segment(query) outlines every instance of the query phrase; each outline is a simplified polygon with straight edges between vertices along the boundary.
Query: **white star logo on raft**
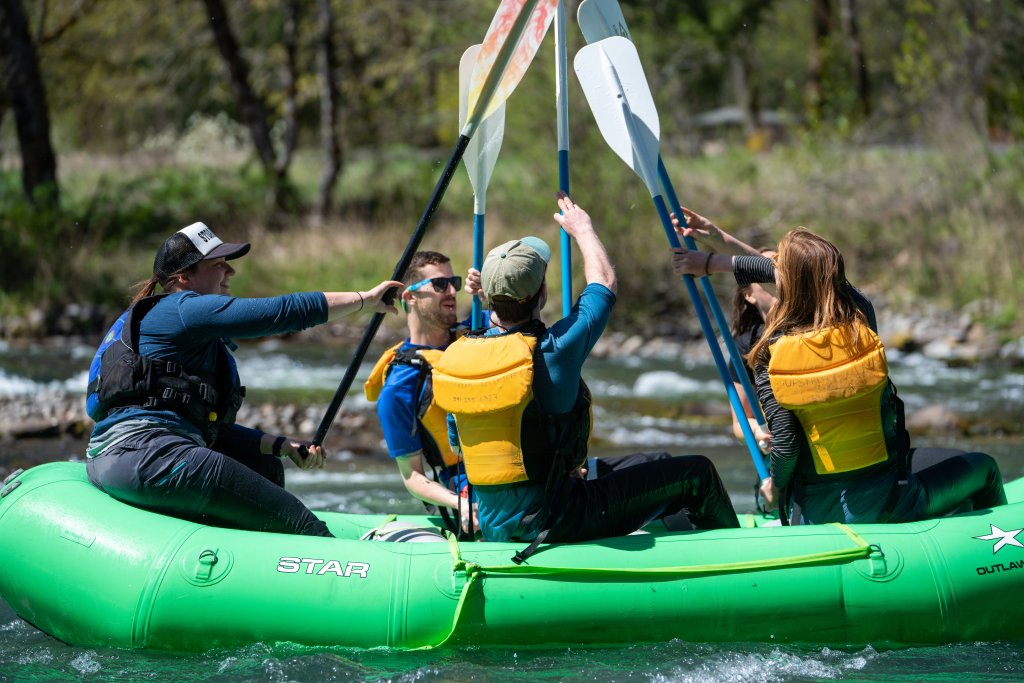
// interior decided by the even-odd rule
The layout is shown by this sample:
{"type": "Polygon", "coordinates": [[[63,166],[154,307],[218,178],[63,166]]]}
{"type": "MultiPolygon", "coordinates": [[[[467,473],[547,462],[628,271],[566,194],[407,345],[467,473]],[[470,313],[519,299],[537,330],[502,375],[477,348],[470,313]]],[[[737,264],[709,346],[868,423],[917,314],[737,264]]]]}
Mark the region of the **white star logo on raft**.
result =
{"type": "Polygon", "coordinates": [[[981,540],[996,540],[993,549],[993,554],[997,553],[1000,549],[1007,545],[1013,545],[1019,547],[1024,548],[1024,544],[1015,537],[1021,533],[1024,529],[1020,529],[1005,531],[994,525],[990,524],[991,529],[990,534],[979,536],[974,538],[981,540]]]}

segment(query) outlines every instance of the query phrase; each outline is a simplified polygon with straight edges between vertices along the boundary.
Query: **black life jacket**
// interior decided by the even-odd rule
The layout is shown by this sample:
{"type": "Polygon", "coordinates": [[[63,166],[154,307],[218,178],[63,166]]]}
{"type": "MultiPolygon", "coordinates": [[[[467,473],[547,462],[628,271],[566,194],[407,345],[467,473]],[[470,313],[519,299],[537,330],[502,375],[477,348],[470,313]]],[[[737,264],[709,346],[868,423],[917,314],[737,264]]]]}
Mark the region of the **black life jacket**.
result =
{"type": "Polygon", "coordinates": [[[90,413],[96,421],[104,419],[114,409],[126,407],[172,411],[187,419],[199,429],[207,444],[212,444],[223,425],[233,424],[246,390],[239,384],[234,361],[223,341],[218,339],[216,368],[214,372],[195,371],[174,361],[151,358],[138,353],[140,324],[145,315],[166,295],[146,297],[133,305],[120,320],[120,332],[115,341],[103,343],[99,356],[99,363],[94,363],[87,392],[93,407],[90,413]]]}

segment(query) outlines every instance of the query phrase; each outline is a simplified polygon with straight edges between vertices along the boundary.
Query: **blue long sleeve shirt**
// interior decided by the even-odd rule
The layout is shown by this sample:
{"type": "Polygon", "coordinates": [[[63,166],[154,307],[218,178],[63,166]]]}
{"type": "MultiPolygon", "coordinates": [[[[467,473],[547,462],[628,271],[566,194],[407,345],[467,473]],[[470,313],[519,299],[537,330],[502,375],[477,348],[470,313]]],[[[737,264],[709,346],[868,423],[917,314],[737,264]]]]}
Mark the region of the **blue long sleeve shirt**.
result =
{"type": "MultiPolygon", "coordinates": [[[[326,297],[320,292],[297,293],[267,298],[239,298],[223,295],[202,295],[189,291],[166,295],[145,316],[140,323],[138,352],[147,357],[178,362],[185,367],[202,372],[215,372],[219,346],[223,344],[230,350],[236,348],[230,339],[242,339],[294,332],[326,322],[328,313],[326,297]]],[[[92,439],[99,437],[114,424],[129,419],[141,419],[164,424],[176,431],[194,434],[201,440],[201,431],[187,419],[172,411],[127,407],[114,410],[94,426],[92,439]]],[[[262,431],[231,424],[222,429],[215,446],[217,450],[241,453],[258,451],[262,431]]],[[[229,352],[233,382],[237,385],[241,383],[229,352]]]]}

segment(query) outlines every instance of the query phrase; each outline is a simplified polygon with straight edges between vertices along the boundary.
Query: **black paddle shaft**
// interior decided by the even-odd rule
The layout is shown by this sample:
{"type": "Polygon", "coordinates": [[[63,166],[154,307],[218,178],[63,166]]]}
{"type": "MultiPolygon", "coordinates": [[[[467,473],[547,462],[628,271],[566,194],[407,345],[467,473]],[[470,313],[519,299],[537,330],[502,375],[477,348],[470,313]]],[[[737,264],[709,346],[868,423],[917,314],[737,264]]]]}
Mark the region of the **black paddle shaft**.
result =
{"type": "MultiPolygon", "coordinates": [[[[429,202],[396,267],[391,280],[401,280],[420,245],[427,231],[470,141],[470,137],[461,134],[447,164],[435,187],[429,202]]],[[[321,446],[333,422],[371,344],[384,318],[384,313],[377,312],[373,316],[363,335],[352,359],[312,440],[313,445],[321,446]]],[[[384,301],[391,304],[398,290],[393,288],[384,295],[384,301]]]]}

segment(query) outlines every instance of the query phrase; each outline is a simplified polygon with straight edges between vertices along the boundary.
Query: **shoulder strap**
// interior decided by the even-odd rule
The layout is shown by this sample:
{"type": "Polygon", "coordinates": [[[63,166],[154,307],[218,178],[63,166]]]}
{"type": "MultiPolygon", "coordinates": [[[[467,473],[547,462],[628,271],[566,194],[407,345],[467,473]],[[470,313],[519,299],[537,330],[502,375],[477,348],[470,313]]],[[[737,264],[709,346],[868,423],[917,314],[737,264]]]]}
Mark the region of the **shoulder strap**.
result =
{"type": "Polygon", "coordinates": [[[134,304],[129,308],[127,317],[121,332],[120,340],[132,351],[138,352],[138,343],[140,335],[140,328],[142,319],[152,310],[159,301],[166,297],[167,293],[143,298],[134,304]]]}

